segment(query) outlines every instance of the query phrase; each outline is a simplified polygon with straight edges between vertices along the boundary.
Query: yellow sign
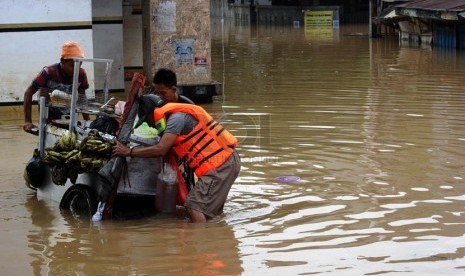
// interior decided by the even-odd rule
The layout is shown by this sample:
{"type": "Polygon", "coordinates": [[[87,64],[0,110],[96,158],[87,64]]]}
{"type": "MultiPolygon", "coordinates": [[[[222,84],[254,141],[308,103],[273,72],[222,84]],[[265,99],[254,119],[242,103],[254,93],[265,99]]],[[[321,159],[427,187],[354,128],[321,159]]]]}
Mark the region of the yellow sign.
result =
{"type": "Polygon", "coordinates": [[[334,28],[331,26],[320,26],[316,27],[310,28],[305,28],[305,38],[309,40],[316,41],[330,41],[335,39],[334,28]]]}
{"type": "Polygon", "coordinates": [[[332,26],[333,24],[333,11],[305,11],[304,17],[305,27],[320,26],[332,26]]]}

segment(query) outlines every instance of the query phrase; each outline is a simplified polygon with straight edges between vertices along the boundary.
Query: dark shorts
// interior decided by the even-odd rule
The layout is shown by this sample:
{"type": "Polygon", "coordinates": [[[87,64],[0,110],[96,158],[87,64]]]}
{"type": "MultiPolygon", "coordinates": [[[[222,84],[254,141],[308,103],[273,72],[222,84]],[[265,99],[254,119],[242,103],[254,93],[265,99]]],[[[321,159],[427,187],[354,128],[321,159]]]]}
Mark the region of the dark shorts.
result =
{"type": "Polygon", "coordinates": [[[232,185],[236,179],[240,171],[241,166],[240,161],[240,157],[234,149],[234,152],[223,165],[218,168],[211,171],[199,178],[194,188],[189,193],[185,202],[185,206],[201,212],[211,218],[222,213],[225,202],[232,185]]]}

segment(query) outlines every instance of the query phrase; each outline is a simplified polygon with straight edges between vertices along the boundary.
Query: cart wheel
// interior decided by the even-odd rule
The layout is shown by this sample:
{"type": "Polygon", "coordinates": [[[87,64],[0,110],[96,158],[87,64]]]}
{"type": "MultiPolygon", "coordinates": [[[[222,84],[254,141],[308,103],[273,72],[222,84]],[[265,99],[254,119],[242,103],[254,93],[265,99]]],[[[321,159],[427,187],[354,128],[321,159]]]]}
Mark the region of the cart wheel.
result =
{"type": "Polygon", "coordinates": [[[80,184],[75,184],[70,188],[66,191],[60,203],[60,209],[69,209],[74,216],[81,216],[90,217],[96,212],[97,206],[97,198],[94,191],[88,186],[80,184]]]}

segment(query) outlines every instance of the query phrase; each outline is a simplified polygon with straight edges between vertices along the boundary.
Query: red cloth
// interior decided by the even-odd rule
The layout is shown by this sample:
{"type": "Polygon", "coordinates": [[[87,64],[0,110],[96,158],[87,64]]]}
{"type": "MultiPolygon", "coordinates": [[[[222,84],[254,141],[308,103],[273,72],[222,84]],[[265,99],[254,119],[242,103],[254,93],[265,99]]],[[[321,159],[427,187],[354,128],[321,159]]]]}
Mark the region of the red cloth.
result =
{"type": "Polygon", "coordinates": [[[167,162],[176,170],[178,186],[177,201],[177,205],[184,205],[186,199],[189,192],[187,186],[180,170],[179,166],[177,162],[177,158],[175,154],[172,150],[170,150],[167,155],[167,162]]]}
{"type": "MultiPolygon", "coordinates": [[[[60,62],[52,65],[46,66],[38,73],[32,82],[32,85],[36,90],[41,89],[40,96],[48,97],[48,93],[50,93],[56,89],[71,94],[73,81],[73,76],[68,77],[61,73],[61,67],[60,62]]],[[[89,86],[87,77],[86,72],[83,68],[79,68],[79,73],[78,80],[79,84],[78,89],[79,93],[84,93],[89,86]]]]}
{"type": "Polygon", "coordinates": [[[131,83],[131,89],[128,95],[127,100],[125,104],[124,109],[117,133],[117,137],[118,136],[129,114],[133,104],[138,94],[139,90],[143,88],[145,84],[146,78],[145,76],[141,74],[136,72],[133,76],[131,83]]]}

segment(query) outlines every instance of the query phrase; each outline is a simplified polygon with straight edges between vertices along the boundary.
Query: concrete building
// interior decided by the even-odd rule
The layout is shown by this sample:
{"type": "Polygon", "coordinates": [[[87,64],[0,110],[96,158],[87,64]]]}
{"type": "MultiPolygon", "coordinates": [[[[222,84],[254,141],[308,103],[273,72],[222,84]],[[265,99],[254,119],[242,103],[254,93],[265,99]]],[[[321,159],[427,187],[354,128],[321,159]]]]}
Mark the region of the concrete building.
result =
{"type": "MultiPolygon", "coordinates": [[[[211,79],[210,36],[210,0],[197,0],[194,10],[189,0],[83,0],[79,1],[59,0],[23,0],[19,1],[8,1],[0,5],[0,56],[2,60],[0,67],[0,78],[2,82],[0,89],[0,104],[21,104],[23,100],[23,93],[43,66],[59,62],[62,44],[66,41],[78,41],[83,49],[86,58],[100,58],[113,59],[110,92],[120,92],[127,91],[134,72],[143,72],[150,81],[154,71],[161,67],[168,67],[178,72],[178,81],[182,88],[184,94],[189,94],[202,100],[211,100],[211,96],[220,89],[219,85],[211,79]],[[189,53],[184,52],[190,49],[189,53]]],[[[90,99],[103,88],[105,65],[101,64],[84,63],[83,68],[87,70],[90,86],[87,92],[90,99]]]]}

